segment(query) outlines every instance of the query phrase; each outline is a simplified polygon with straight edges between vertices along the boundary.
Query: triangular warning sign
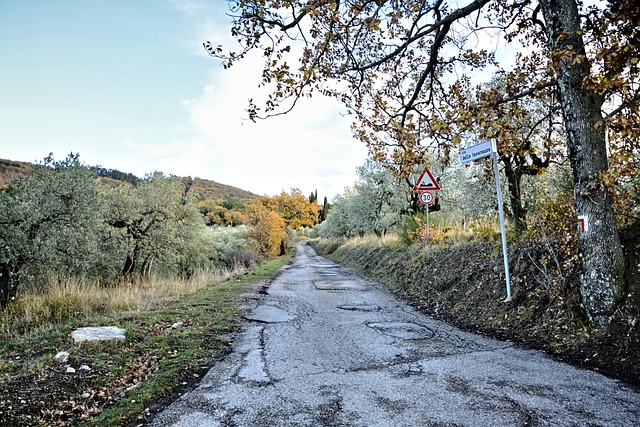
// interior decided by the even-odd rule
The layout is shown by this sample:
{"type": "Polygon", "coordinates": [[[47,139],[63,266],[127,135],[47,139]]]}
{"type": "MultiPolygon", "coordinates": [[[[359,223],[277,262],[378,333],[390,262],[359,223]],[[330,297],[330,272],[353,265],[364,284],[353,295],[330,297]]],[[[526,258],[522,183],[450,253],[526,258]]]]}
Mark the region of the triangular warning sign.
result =
{"type": "Polygon", "coordinates": [[[441,189],[435,178],[433,176],[427,166],[424,170],[420,176],[415,185],[413,189],[414,192],[420,191],[437,190],[441,189]]]}

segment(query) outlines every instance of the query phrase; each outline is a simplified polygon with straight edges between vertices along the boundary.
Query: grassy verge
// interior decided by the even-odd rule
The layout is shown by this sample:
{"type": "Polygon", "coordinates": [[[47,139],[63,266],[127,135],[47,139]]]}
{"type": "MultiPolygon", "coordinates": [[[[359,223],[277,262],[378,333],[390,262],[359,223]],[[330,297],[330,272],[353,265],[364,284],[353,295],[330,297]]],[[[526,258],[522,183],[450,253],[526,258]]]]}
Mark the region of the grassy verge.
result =
{"type": "Polygon", "coordinates": [[[63,297],[49,296],[49,301],[39,301],[34,305],[18,304],[0,313],[1,336],[0,349],[0,419],[3,425],[38,426],[67,425],[110,426],[142,424],[149,415],[183,390],[193,386],[210,367],[228,352],[231,339],[239,324],[236,302],[240,295],[268,277],[290,260],[291,256],[284,256],[247,272],[224,279],[218,278],[199,279],[200,283],[159,283],[144,288],[125,290],[112,289],[100,298],[98,291],[76,290],[87,295],[81,298],[69,287],[63,297]],[[126,330],[126,340],[119,342],[73,343],[70,333],[78,326],[101,326],[116,325],[126,330]],[[53,356],[62,351],[69,353],[67,362],[58,362],[53,356]],[[124,292],[118,299],[112,295],[124,292]],[[26,316],[21,324],[20,315],[26,316]],[[41,320],[38,325],[38,309],[41,320]]]}

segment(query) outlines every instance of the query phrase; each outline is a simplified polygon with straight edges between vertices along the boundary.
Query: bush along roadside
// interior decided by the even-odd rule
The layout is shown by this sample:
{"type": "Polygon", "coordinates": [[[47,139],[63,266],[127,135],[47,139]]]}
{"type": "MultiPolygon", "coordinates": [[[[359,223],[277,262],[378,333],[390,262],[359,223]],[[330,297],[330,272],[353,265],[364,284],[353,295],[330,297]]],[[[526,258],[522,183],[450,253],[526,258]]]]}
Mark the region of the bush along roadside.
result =
{"type": "Polygon", "coordinates": [[[501,248],[494,243],[479,243],[450,246],[432,246],[416,245],[408,247],[399,243],[369,239],[357,239],[338,242],[334,239],[318,239],[309,243],[318,253],[355,270],[366,277],[384,284],[394,293],[424,313],[469,331],[479,333],[544,351],[555,358],[582,367],[595,370],[640,387],[640,334],[638,330],[638,306],[622,307],[605,328],[595,329],[588,322],[581,304],[572,262],[558,259],[544,246],[529,242],[513,244],[509,246],[512,300],[505,302],[506,290],[501,248]]]}
{"type": "Polygon", "coordinates": [[[193,387],[214,363],[228,353],[230,344],[239,325],[238,299],[248,292],[257,292],[261,284],[291,259],[291,255],[283,256],[245,273],[208,286],[193,294],[174,301],[164,302],[154,309],[145,311],[128,311],[95,320],[90,326],[115,325],[126,330],[126,340],[74,343],[70,333],[77,327],[89,325],[70,322],[45,328],[17,337],[3,338],[0,347],[0,417],[3,425],[38,426],[64,426],[69,425],[110,426],[143,424],[147,418],[185,390],[193,387]],[[61,352],[63,357],[54,357],[61,352]]]}

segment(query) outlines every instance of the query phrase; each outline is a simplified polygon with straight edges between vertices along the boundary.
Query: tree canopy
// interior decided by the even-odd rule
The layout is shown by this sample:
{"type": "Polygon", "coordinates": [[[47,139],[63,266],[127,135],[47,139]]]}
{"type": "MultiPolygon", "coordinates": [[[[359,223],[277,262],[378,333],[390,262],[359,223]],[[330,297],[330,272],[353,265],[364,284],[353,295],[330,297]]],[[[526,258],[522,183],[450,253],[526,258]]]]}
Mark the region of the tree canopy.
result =
{"type": "Polygon", "coordinates": [[[315,200],[312,201],[305,197],[300,189],[295,188],[289,193],[283,191],[278,195],[271,197],[262,196],[256,200],[256,203],[260,203],[272,211],[278,214],[283,220],[286,226],[296,230],[302,227],[313,228],[318,221],[320,207],[315,200]]]}

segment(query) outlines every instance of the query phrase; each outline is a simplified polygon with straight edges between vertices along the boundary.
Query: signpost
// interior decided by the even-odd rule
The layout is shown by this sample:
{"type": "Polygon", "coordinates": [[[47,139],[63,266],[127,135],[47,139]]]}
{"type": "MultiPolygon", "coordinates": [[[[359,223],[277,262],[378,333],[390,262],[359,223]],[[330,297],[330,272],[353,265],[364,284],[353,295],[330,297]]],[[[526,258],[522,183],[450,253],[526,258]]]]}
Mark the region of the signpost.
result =
{"type": "Polygon", "coordinates": [[[431,190],[436,191],[441,189],[439,185],[428,168],[429,167],[425,167],[424,171],[422,173],[414,186],[413,190],[414,192],[425,191],[429,191],[431,190]]]}
{"type": "Polygon", "coordinates": [[[429,206],[435,202],[435,198],[431,191],[436,191],[441,189],[441,188],[427,166],[425,168],[414,186],[413,191],[419,193],[420,202],[426,205],[426,215],[425,219],[426,227],[425,245],[429,245],[429,227],[428,222],[429,210],[429,206]]]}
{"type": "Polygon", "coordinates": [[[468,148],[460,151],[461,163],[465,163],[489,156],[492,154],[492,141],[485,141],[483,142],[468,148]]]}
{"type": "Polygon", "coordinates": [[[419,193],[420,202],[426,205],[426,214],[425,218],[426,230],[425,244],[428,245],[429,243],[429,231],[428,226],[429,206],[433,203],[435,199],[433,195],[430,191],[423,191],[419,193]]]}
{"type": "Polygon", "coordinates": [[[495,181],[496,185],[501,232],[506,285],[507,297],[505,301],[511,300],[510,278],[510,274],[508,262],[508,257],[504,219],[504,215],[502,203],[497,156],[497,149],[495,140],[489,140],[460,151],[461,164],[467,163],[491,155],[493,160],[495,181]]]}

